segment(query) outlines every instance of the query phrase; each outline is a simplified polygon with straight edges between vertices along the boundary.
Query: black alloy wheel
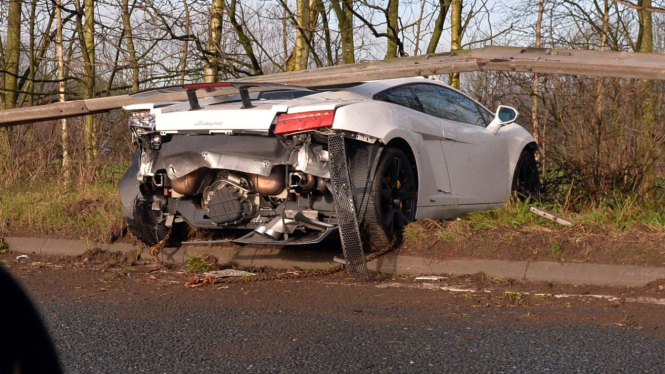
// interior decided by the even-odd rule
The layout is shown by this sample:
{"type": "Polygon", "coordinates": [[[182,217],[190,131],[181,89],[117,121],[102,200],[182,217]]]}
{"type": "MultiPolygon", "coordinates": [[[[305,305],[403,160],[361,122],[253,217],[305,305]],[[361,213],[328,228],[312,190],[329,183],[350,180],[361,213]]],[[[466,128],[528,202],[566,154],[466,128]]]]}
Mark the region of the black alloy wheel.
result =
{"type": "Polygon", "coordinates": [[[401,150],[394,148],[386,148],[383,153],[377,167],[370,194],[367,210],[362,223],[367,252],[375,251],[398,245],[401,241],[403,228],[415,219],[418,190],[417,179],[415,171],[407,156],[401,150]]]}
{"type": "Polygon", "coordinates": [[[516,166],[512,184],[512,193],[522,201],[530,200],[533,201],[539,201],[541,197],[541,183],[537,163],[534,154],[530,151],[524,149],[521,154],[516,166]]]}

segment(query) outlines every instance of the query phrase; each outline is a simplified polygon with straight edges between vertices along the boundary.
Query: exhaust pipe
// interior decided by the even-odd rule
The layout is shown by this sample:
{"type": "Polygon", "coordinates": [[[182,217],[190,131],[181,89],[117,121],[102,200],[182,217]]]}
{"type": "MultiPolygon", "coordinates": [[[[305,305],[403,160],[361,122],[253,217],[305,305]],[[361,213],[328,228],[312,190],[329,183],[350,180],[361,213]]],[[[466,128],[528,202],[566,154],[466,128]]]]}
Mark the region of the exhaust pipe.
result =
{"type": "Polygon", "coordinates": [[[317,184],[317,178],[311,174],[307,174],[303,172],[292,172],[289,176],[289,181],[290,183],[289,187],[294,189],[297,193],[302,194],[306,194],[313,191],[317,184]]]}
{"type": "Polygon", "coordinates": [[[250,179],[255,189],[259,194],[271,196],[278,195],[285,189],[285,166],[276,166],[273,167],[269,176],[264,176],[256,174],[251,174],[250,179]]]}

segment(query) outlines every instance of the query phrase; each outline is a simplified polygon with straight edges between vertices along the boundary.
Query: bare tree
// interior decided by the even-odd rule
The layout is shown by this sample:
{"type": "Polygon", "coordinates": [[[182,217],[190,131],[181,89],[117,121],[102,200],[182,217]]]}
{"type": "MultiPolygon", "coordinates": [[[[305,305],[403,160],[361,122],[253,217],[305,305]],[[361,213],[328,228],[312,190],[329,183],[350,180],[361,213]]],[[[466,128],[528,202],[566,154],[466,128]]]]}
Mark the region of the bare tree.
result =
{"type": "MultiPolygon", "coordinates": [[[[651,198],[653,197],[656,180],[654,165],[657,160],[663,152],[659,149],[658,152],[649,152],[655,147],[654,140],[656,121],[654,92],[654,83],[650,80],[643,80],[641,83],[641,93],[643,98],[642,113],[642,118],[644,125],[644,132],[645,136],[641,136],[641,144],[642,152],[652,155],[648,161],[648,166],[645,174],[645,178],[641,192],[651,198]]],[[[638,52],[645,53],[653,53],[653,27],[652,6],[652,0],[638,0],[638,9],[639,29],[637,41],[638,48],[638,52]]],[[[663,146],[658,147],[663,149],[663,146]]]]}
{"type": "MultiPolygon", "coordinates": [[[[84,64],[84,76],[83,80],[84,90],[83,97],[87,99],[95,98],[96,65],[95,40],[95,27],[94,0],[84,0],[82,5],[79,0],[74,1],[76,8],[77,31],[81,48],[81,52],[84,64]]],[[[84,140],[86,152],[86,163],[90,164],[96,159],[99,149],[97,141],[97,128],[94,115],[89,115],[85,117],[84,132],[84,140]]]]}
{"type": "MultiPolygon", "coordinates": [[[[533,134],[534,138],[537,144],[542,147],[543,140],[541,137],[540,127],[538,113],[538,107],[540,92],[540,75],[537,73],[534,74],[532,108],[533,134]]],[[[542,45],[541,40],[543,14],[545,9],[544,4],[545,0],[539,0],[538,12],[535,30],[535,47],[540,49],[542,45]]],[[[539,153],[537,157],[541,157],[539,153]]]]}
{"type": "MultiPolygon", "coordinates": [[[[462,21],[462,14],[463,0],[452,0],[451,7],[451,51],[453,52],[461,49],[462,45],[463,30],[462,21]]],[[[450,85],[455,88],[460,89],[459,73],[451,73],[450,76],[450,85]]]]}
{"type": "Polygon", "coordinates": [[[400,30],[398,13],[394,13],[399,11],[398,0],[389,0],[387,6],[383,7],[374,4],[370,4],[367,0],[357,1],[355,6],[345,4],[355,17],[362,22],[363,25],[368,28],[372,35],[376,38],[386,38],[386,52],[383,58],[390,58],[398,56],[402,57],[407,56],[403,41],[400,37],[399,30],[400,30]],[[373,20],[373,12],[379,13],[381,21],[376,24],[373,20]],[[387,32],[380,32],[377,26],[383,26],[384,24],[387,32]],[[368,16],[362,15],[361,7],[370,14],[368,16]],[[392,49],[396,45],[396,52],[394,55],[392,49]]]}
{"type": "Polygon", "coordinates": [[[352,4],[351,0],[331,0],[331,5],[335,13],[338,21],[342,50],[342,60],[344,64],[350,64],[355,63],[354,32],[353,19],[353,14],[351,10],[352,4]]]}
{"type": "Polygon", "coordinates": [[[226,6],[226,11],[227,15],[240,44],[249,60],[249,64],[242,64],[252,69],[251,70],[250,74],[255,75],[263,75],[263,70],[256,56],[252,45],[253,41],[251,37],[247,34],[243,25],[238,19],[238,7],[237,0],[231,0],[226,6]]]}
{"type": "Polygon", "coordinates": [[[434,29],[427,49],[427,53],[430,54],[436,53],[436,50],[443,32],[445,21],[451,5],[452,0],[439,0],[438,3],[439,9],[437,18],[434,25],[434,29]]]}
{"type": "Polygon", "coordinates": [[[223,28],[223,0],[213,0],[210,13],[210,19],[208,43],[206,48],[209,54],[204,71],[204,82],[214,82],[218,80],[218,67],[220,63],[221,51],[220,43],[221,43],[223,28]]]}
{"type": "Polygon", "coordinates": [[[397,41],[399,37],[399,26],[398,22],[399,12],[399,0],[389,0],[388,5],[386,17],[386,25],[388,37],[386,43],[387,43],[385,59],[389,59],[394,58],[398,56],[398,48],[397,41]]]}
{"type": "MultiPolygon", "coordinates": [[[[189,50],[189,40],[184,39],[183,44],[183,49],[181,62],[180,77],[180,84],[184,84],[187,72],[187,62],[189,50]]],[[[184,11],[185,20],[184,31],[184,35],[189,35],[191,26],[190,19],[190,14],[189,9],[188,0],[182,0],[184,11]]]]}
{"type": "MultiPolygon", "coordinates": [[[[63,27],[61,5],[61,0],[56,0],[55,8],[56,20],[56,44],[58,68],[58,80],[59,102],[66,102],[66,91],[65,68],[63,46],[63,27]]],[[[70,163],[68,146],[69,136],[69,132],[67,124],[67,119],[64,118],[60,120],[61,124],[61,145],[62,149],[61,166],[63,171],[62,176],[66,183],[69,179],[69,169],[70,163]]]]}
{"type": "Polygon", "coordinates": [[[22,4],[22,0],[10,0],[7,18],[7,28],[5,60],[4,66],[5,70],[4,75],[4,81],[5,87],[3,96],[5,108],[12,108],[16,106],[18,95],[18,85],[19,69],[21,46],[21,30],[22,4]]]}
{"type": "Polygon", "coordinates": [[[122,15],[124,34],[129,55],[129,60],[132,73],[132,91],[139,91],[139,68],[134,42],[132,27],[130,20],[131,14],[131,10],[129,4],[129,0],[122,0],[122,15]]]}
{"type": "MultiPolygon", "coordinates": [[[[20,52],[21,24],[21,20],[22,4],[21,0],[10,0],[7,18],[7,29],[4,59],[4,76],[3,74],[4,88],[3,99],[4,109],[13,108],[16,104],[18,85],[18,76],[20,52]]],[[[8,170],[11,166],[11,149],[10,138],[11,132],[10,128],[0,129],[0,161],[2,164],[2,170],[8,170]]]]}

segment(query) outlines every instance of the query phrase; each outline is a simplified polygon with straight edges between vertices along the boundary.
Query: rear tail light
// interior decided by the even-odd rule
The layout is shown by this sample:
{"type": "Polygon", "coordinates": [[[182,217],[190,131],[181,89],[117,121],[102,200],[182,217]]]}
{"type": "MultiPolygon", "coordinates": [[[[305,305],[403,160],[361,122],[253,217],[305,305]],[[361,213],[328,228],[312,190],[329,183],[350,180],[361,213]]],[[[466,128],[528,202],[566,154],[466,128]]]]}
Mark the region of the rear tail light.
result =
{"type": "Polygon", "coordinates": [[[283,134],[309,130],[326,127],[332,127],[335,113],[334,110],[324,110],[322,111],[314,111],[299,113],[280,115],[276,124],[274,134],[283,134]]]}

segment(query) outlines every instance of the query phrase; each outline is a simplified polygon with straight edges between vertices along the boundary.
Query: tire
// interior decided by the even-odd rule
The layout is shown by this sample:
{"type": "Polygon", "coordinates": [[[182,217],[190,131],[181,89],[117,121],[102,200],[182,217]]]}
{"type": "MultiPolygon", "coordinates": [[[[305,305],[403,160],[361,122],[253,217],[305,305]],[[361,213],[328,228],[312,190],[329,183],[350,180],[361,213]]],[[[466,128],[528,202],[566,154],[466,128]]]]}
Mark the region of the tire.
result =
{"type": "MultiPolygon", "coordinates": [[[[128,229],[135,237],[148,246],[154,246],[167,235],[169,229],[165,224],[165,217],[162,211],[157,211],[152,209],[152,199],[141,199],[137,198],[135,201],[133,219],[127,221],[128,229]]],[[[179,247],[187,233],[187,223],[173,223],[171,233],[168,240],[164,244],[165,247],[179,247]]]]}
{"type": "Polygon", "coordinates": [[[402,239],[402,232],[407,223],[412,222],[415,218],[418,188],[417,183],[417,176],[411,163],[403,152],[395,148],[388,148],[383,151],[375,172],[371,185],[367,202],[367,208],[362,220],[361,225],[366,252],[373,252],[399,245],[402,239]]]}
{"type": "Polygon", "coordinates": [[[541,195],[541,186],[540,177],[536,160],[534,155],[531,151],[523,150],[517,163],[515,170],[511,189],[513,196],[517,197],[520,201],[524,201],[528,200],[535,201],[540,201],[541,195]]]}

